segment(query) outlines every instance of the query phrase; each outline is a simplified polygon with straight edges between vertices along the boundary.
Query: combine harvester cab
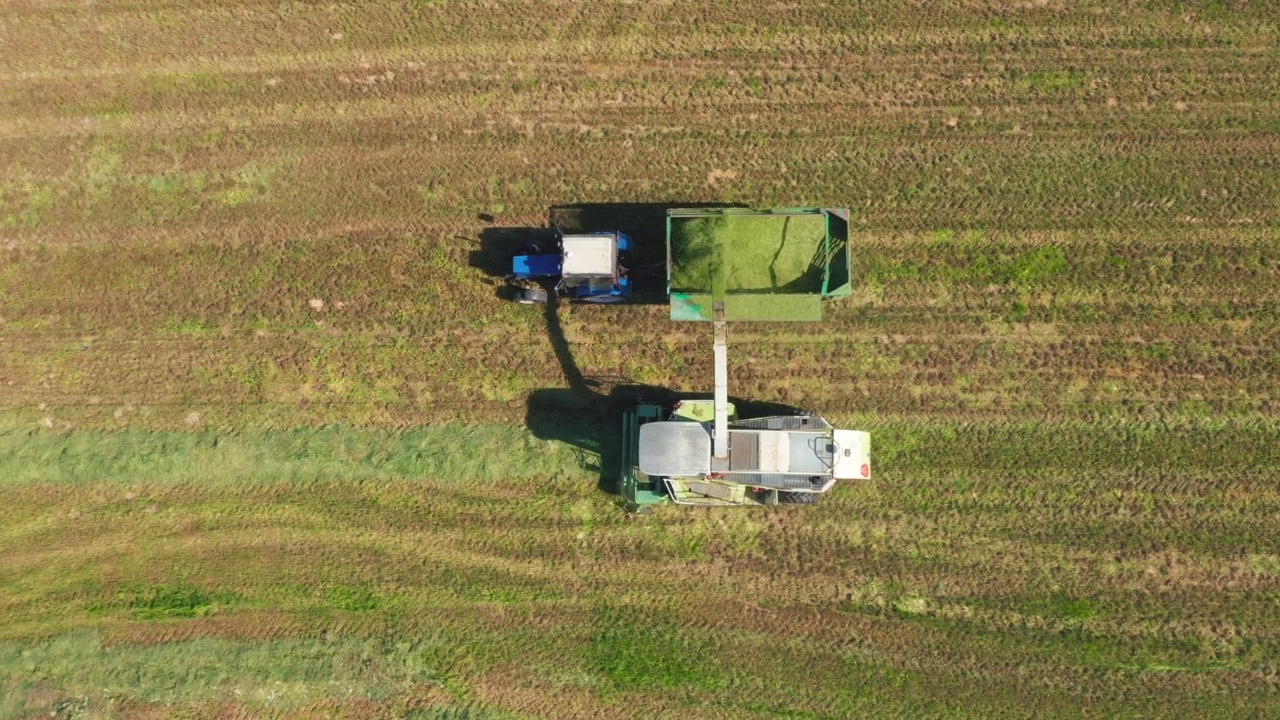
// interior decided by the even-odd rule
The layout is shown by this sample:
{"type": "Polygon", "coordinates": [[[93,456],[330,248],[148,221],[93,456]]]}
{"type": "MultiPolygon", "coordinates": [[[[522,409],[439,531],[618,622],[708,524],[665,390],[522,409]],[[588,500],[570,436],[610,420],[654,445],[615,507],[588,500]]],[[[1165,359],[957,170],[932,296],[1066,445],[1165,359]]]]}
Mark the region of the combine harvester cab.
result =
{"type": "Polygon", "coordinates": [[[567,235],[555,227],[552,247],[545,249],[535,246],[513,257],[510,279],[517,290],[516,301],[525,304],[545,304],[550,293],[576,301],[598,303],[613,303],[627,300],[631,294],[631,285],[621,261],[631,245],[629,237],[621,232],[598,232],[567,235]]]}
{"type": "Polygon", "coordinates": [[[727,325],[735,321],[820,321],[823,299],[850,295],[847,210],[819,208],[760,210],[717,208],[713,209],[675,209],[668,212],[667,264],[671,319],[679,321],[711,321],[714,330],[715,389],[714,398],[679,402],[671,410],[642,403],[624,416],[621,491],[623,502],[634,511],[669,502],[683,505],[730,506],[816,503],[838,481],[870,478],[870,435],[862,431],[837,429],[821,417],[805,414],[739,419],[727,396],[727,325]]]}

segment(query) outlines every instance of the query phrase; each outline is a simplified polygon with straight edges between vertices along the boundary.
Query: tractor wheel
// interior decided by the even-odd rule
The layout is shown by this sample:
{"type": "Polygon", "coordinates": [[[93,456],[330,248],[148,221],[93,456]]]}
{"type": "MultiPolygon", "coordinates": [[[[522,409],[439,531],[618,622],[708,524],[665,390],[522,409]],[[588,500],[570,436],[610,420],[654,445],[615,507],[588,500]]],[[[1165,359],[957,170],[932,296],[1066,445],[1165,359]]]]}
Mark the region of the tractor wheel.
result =
{"type": "Polygon", "coordinates": [[[799,492],[792,492],[780,491],[778,494],[778,504],[803,505],[810,505],[817,504],[820,499],[819,493],[799,492]]]}
{"type": "Polygon", "coordinates": [[[538,288],[526,288],[519,291],[518,295],[516,296],[515,301],[521,304],[546,304],[548,297],[547,290],[538,288]]]}

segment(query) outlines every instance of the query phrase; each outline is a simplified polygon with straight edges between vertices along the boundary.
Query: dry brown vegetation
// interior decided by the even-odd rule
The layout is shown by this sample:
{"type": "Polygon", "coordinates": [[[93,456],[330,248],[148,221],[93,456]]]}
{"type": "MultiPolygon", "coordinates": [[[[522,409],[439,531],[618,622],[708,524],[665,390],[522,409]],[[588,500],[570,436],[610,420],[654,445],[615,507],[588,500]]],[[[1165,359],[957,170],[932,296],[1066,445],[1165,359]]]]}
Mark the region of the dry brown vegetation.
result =
{"type": "MultiPolygon", "coordinates": [[[[847,717],[853,715],[1275,715],[1280,615],[1277,373],[1280,369],[1280,25],[1268,3],[792,3],[391,2],[323,5],[284,2],[78,3],[12,2],[0,10],[0,616],[0,715],[264,715],[468,717],[847,717]],[[527,424],[530,395],[566,384],[542,316],[498,300],[489,274],[472,264],[485,225],[540,226],[554,204],[686,202],[850,206],[856,295],[829,307],[823,324],[741,325],[730,337],[733,394],[805,407],[875,432],[876,480],[840,488],[818,508],[782,513],[665,512],[643,520],[622,516],[599,490],[591,454],[527,424]]],[[[685,391],[706,390],[712,376],[705,327],[671,324],[662,305],[561,309],[559,323],[581,373],[685,391]]]]}

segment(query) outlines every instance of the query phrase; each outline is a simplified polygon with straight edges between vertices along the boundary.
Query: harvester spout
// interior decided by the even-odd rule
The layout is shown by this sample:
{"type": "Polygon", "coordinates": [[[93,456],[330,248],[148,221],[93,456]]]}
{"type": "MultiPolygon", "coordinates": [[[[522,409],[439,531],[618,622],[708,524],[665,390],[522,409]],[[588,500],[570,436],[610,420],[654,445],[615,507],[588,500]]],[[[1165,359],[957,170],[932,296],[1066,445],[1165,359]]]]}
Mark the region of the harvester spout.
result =
{"type": "Polygon", "coordinates": [[[714,300],[713,309],[714,341],[714,415],[713,456],[719,460],[728,456],[728,431],[727,348],[724,300],[714,300]]]}

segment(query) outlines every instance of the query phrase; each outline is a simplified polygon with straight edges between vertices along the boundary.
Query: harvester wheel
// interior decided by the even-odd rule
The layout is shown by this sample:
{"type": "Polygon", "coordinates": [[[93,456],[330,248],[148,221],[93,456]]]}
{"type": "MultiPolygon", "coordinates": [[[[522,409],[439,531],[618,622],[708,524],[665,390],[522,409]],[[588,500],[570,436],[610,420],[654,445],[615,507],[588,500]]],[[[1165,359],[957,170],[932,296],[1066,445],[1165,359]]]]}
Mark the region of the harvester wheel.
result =
{"type": "Polygon", "coordinates": [[[780,491],[778,494],[778,504],[805,505],[817,504],[820,499],[819,493],[799,492],[790,492],[780,491]]]}

